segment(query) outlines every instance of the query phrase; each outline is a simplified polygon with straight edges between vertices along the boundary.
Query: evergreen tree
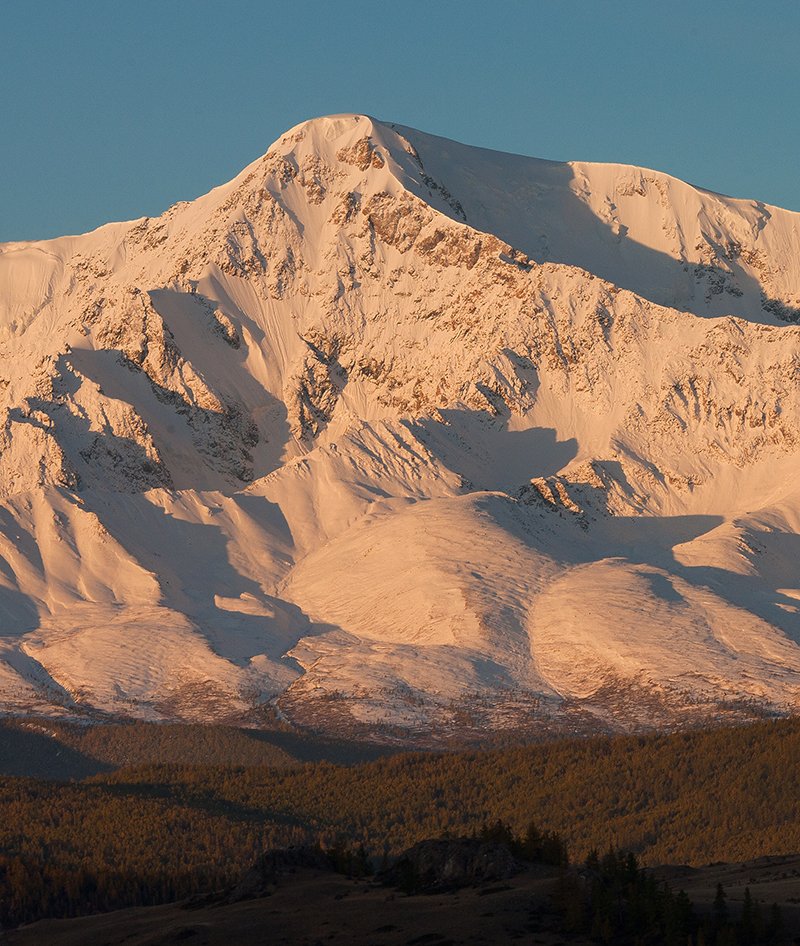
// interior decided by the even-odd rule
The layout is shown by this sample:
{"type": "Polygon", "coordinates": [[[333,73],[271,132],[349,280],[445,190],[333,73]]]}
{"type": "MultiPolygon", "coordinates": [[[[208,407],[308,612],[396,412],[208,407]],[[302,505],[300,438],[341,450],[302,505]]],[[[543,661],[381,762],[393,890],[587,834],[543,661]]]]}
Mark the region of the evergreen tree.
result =
{"type": "Polygon", "coordinates": [[[783,931],[783,917],[779,906],[774,902],[770,909],[769,918],[765,930],[765,939],[767,943],[774,943],[779,940],[783,931]]]}
{"type": "Polygon", "coordinates": [[[718,883],[715,897],[712,907],[712,915],[715,927],[718,931],[727,925],[728,917],[727,896],[721,883],[718,883]]]}
{"type": "Polygon", "coordinates": [[[749,887],[745,887],[743,902],[739,926],[740,939],[746,943],[754,943],[756,940],[756,933],[754,919],[754,906],[749,887]]]}

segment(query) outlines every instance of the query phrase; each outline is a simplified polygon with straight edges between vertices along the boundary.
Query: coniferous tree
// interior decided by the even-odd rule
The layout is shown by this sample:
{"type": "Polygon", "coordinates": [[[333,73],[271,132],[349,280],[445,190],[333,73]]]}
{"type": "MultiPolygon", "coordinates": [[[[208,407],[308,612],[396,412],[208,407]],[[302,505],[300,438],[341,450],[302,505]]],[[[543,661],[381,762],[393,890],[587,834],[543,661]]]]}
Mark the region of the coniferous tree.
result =
{"type": "Polygon", "coordinates": [[[727,925],[728,917],[727,896],[721,883],[718,883],[715,896],[712,907],[712,916],[716,930],[720,930],[727,925]]]}

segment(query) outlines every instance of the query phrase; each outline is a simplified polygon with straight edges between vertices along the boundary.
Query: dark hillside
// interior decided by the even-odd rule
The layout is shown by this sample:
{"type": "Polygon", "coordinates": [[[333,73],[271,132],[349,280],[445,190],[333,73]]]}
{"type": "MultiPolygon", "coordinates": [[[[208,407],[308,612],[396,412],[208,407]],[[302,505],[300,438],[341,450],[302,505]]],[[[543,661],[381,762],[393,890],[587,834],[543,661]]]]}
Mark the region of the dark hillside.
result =
{"type": "MultiPolygon", "coordinates": [[[[519,835],[532,823],[565,839],[572,861],[583,860],[592,848],[632,850],[644,865],[743,861],[800,851],[800,720],[786,720],[726,729],[662,735],[589,739],[483,752],[397,755],[349,766],[321,762],[298,764],[259,740],[258,734],[198,729],[184,744],[202,758],[203,747],[222,739],[227,765],[146,764],[97,773],[81,782],[61,783],[15,778],[0,778],[0,898],[6,923],[47,915],[67,915],[128,905],[162,902],[233,882],[263,849],[301,843],[360,846],[377,862],[427,838],[470,835],[486,823],[505,822],[519,835]],[[280,765],[253,764],[261,750],[280,760],[280,765]]],[[[171,744],[169,727],[160,728],[150,758],[162,756],[171,744]]],[[[89,740],[100,738],[87,730],[70,750],[89,758],[89,740]]],[[[105,733],[105,760],[112,759],[110,730],[105,733]]],[[[127,754],[134,743],[128,734],[121,736],[127,754]]]]}

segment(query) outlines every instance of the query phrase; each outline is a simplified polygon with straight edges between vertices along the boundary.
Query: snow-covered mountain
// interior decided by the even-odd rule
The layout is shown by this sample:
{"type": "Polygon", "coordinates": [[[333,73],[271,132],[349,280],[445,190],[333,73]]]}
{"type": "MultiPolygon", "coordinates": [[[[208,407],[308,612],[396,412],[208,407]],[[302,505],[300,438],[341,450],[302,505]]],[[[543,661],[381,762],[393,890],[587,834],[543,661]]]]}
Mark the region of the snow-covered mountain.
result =
{"type": "Polygon", "coordinates": [[[231,182],[157,217],[108,225],[84,236],[0,245],[0,700],[6,712],[257,721],[267,705],[296,722],[321,728],[406,734],[641,725],[752,710],[792,711],[800,694],[800,214],[704,191],[654,171],[620,165],[562,164],[477,149],[363,116],[340,115],[299,124],[231,182]]]}

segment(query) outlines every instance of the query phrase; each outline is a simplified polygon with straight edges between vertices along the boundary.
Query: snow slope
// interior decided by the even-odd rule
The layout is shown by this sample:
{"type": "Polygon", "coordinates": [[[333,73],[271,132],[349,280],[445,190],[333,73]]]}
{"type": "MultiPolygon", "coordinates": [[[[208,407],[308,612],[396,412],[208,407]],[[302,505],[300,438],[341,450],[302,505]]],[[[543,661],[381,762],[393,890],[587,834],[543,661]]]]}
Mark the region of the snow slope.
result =
{"type": "Polygon", "coordinates": [[[561,164],[477,149],[362,116],[339,115],[299,124],[231,182],[153,218],[108,225],[83,236],[0,246],[0,694],[5,711],[258,721],[266,705],[305,725],[413,736],[499,729],[646,725],[734,712],[793,711],[800,696],[800,492],[797,482],[800,409],[800,214],[704,192],[658,172],[619,165],[561,164]]]}

